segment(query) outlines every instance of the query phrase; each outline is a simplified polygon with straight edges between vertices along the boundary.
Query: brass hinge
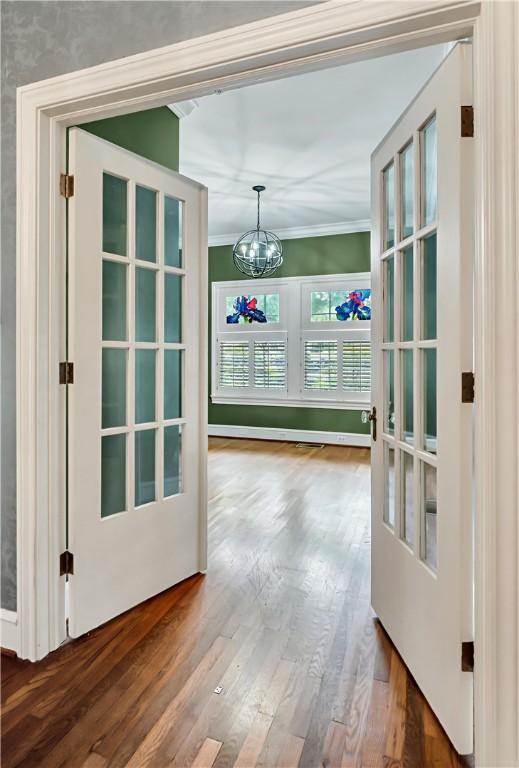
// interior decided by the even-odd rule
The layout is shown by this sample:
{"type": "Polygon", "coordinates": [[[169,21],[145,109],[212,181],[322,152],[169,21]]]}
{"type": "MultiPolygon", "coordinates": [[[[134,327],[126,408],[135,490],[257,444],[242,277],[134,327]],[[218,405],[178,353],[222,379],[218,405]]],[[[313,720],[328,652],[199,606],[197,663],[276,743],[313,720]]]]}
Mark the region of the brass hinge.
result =
{"type": "Polygon", "coordinates": [[[74,194],[74,176],[62,173],[60,176],[60,193],[63,197],[68,198],[72,197],[74,194]]]}
{"type": "Polygon", "coordinates": [[[471,372],[462,372],[461,393],[461,397],[462,403],[473,403],[475,396],[475,382],[474,373],[470,371],[471,372]]]}
{"type": "Polygon", "coordinates": [[[462,642],[461,651],[461,667],[462,671],[467,672],[474,672],[474,641],[468,641],[466,642],[462,642]]]}
{"type": "Polygon", "coordinates": [[[67,550],[60,554],[60,576],[67,575],[73,575],[74,571],[74,555],[69,551],[67,550]]]}
{"type": "Polygon", "coordinates": [[[72,362],[65,361],[59,363],[59,380],[60,384],[73,384],[74,380],[74,363],[72,362]]]}
{"type": "Polygon", "coordinates": [[[472,106],[461,106],[461,137],[465,138],[468,137],[474,137],[474,110],[472,106]]]}

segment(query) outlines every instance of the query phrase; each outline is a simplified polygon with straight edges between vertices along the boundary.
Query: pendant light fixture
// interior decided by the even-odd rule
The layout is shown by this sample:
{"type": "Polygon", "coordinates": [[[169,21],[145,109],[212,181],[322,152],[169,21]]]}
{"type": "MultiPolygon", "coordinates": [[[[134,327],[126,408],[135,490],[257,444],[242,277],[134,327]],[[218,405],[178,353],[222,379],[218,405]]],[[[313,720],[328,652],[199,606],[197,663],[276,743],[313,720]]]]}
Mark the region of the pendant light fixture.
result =
{"type": "Polygon", "coordinates": [[[257,224],[256,229],[248,231],[239,238],[233,247],[233,261],[238,270],[248,277],[259,278],[272,275],[283,263],[282,246],[280,239],[273,233],[260,228],[260,195],[266,188],[261,185],[256,185],[251,188],[257,193],[257,224]]]}

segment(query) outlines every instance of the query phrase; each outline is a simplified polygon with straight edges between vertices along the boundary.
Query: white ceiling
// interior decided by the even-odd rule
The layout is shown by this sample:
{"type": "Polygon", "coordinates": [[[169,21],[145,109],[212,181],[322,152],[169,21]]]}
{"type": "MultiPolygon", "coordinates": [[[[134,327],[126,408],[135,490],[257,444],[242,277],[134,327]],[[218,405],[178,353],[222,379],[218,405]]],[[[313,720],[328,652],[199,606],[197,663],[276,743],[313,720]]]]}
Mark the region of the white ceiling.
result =
{"type": "Polygon", "coordinates": [[[250,188],[255,184],[263,184],[268,188],[262,197],[262,225],[274,231],[305,227],[327,226],[332,231],[338,222],[366,222],[369,218],[369,155],[439,64],[445,53],[445,46],[435,46],[212,95],[199,100],[198,107],[180,122],[180,171],[204,184],[209,188],[209,233],[212,237],[237,234],[255,226],[255,195],[250,188]]]}

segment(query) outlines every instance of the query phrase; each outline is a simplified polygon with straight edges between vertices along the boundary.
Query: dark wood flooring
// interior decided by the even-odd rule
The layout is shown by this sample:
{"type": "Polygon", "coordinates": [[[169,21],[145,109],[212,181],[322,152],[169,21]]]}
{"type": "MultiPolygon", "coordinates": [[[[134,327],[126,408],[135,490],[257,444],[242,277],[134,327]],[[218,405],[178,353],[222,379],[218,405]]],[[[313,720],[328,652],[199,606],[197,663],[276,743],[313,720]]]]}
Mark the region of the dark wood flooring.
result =
{"type": "Polygon", "coordinates": [[[370,466],[368,450],[339,447],[297,448],[295,444],[213,439],[210,446],[210,566],[206,576],[196,576],[130,611],[79,640],[69,643],[36,665],[3,657],[2,767],[81,768],[167,766],[297,768],[451,768],[462,764],[369,607],[370,528],[369,523],[370,466]]]}

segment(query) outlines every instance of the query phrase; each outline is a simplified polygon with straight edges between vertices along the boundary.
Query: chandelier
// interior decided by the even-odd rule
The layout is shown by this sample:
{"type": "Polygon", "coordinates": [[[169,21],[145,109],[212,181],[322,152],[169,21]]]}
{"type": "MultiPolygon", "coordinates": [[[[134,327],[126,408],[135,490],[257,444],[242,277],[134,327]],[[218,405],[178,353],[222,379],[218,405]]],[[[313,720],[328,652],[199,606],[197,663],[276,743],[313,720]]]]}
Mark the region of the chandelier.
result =
{"type": "Polygon", "coordinates": [[[257,194],[257,224],[256,229],[248,231],[239,238],[233,247],[233,261],[238,270],[249,277],[258,278],[271,275],[280,267],[283,262],[281,241],[275,234],[260,227],[260,195],[266,188],[261,185],[251,187],[257,194]]]}

